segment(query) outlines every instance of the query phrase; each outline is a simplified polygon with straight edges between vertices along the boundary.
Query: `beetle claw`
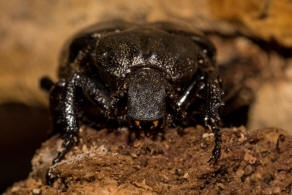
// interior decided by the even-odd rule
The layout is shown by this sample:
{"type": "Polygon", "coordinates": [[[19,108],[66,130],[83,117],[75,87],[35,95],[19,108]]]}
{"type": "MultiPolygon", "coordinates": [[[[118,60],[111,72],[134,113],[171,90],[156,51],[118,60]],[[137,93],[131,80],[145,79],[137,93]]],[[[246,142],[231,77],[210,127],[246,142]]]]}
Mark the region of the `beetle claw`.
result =
{"type": "Polygon", "coordinates": [[[46,174],[46,184],[52,187],[57,178],[57,177],[50,173],[50,169],[49,168],[46,174]]]}

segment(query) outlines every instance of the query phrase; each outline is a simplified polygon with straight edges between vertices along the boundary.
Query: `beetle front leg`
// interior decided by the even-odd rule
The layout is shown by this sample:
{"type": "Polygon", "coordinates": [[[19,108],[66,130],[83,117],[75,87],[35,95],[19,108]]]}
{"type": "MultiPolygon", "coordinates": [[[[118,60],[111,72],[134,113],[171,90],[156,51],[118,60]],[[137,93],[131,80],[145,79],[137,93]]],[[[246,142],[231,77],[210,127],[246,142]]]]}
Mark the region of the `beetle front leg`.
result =
{"type": "MultiPolygon", "coordinates": [[[[79,103],[78,99],[83,98],[83,93],[86,93],[97,104],[103,108],[104,114],[108,113],[111,107],[111,102],[109,96],[103,86],[95,79],[93,79],[85,73],[75,73],[70,80],[66,82],[62,81],[58,82],[51,90],[50,97],[50,105],[53,118],[54,122],[54,128],[57,128],[63,132],[63,137],[64,141],[63,145],[63,149],[52,162],[53,165],[57,163],[64,158],[65,155],[76,142],[78,142],[79,128],[79,123],[78,119],[79,111],[79,103]]],[[[54,182],[55,178],[48,170],[47,177],[47,183],[51,185],[54,182]]]]}
{"type": "Polygon", "coordinates": [[[219,128],[219,124],[220,120],[219,111],[220,107],[223,105],[222,100],[223,91],[222,91],[218,77],[215,73],[209,72],[204,73],[202,72],[198,72],[197,76],[193,79],[189,86],[178,100],[176,105],[181,111],[183,106],[186,110],[190,103],[190,99],[194,98],[194,96],[199,96],[199,98],[203,99],[205,103],[203,107],[204,116],[204,120],[205,126],[210,128],[214,135],[214,146],[213,150],[212,155],[209,161],[215,160],[214,161],[215,164],[220,157],[221,143],[221,136],[219,128]]]}
{"type": "Polygon", "coordinates": [[[208,126],[212,131],[214,135],[214,147],[212,153],[212,155],[209,161],[210,162],[214,160],[214,163],[216,163],[220,156],[221,152],[221,135],[219,127],[219,123],[221,119],[220,120],[219,111],[220,107],[223,105],[222,100],[223,92],[220,86],[219,80],[217,76],[212,76],[214,77],[207,77],[206,87],[204,95],[205,101],[206,101],[205,106],[205,114],[204,118],[205,126],[208,126]]]}

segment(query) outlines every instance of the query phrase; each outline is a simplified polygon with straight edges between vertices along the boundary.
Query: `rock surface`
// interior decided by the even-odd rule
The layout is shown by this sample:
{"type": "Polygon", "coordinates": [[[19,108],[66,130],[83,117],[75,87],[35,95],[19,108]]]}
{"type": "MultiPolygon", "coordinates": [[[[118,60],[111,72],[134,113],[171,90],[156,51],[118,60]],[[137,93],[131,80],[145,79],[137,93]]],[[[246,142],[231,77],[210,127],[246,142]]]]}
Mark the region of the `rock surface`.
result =
{"type": "Polygon", "coordinates": [[[292,123],[291,119],[292,113],[292,89],[291,80],[286,80],[278,80],[275,82],[268,82],[260,88],[256,95],[257,97],[250,112],[249,121],[249,125],[255,128],[259,128],[263,127],[268,126],[280,127],[287,130],[291,135],[292,131],[292,123]],[[258,113],[268,113],[265,115],[258,113]]]}
{"type": "Polygon", "coordinates": [[[118,18],[136,22],[155,21],[170,21],[187,23],[202,30],[212,31],[230,36],[234,36],[240,33],[257,39],[261,39],[267,41],[274,41],[285,47],[292,47],[292,41],[291,23],[292,19],[292,2],[284,0],[268,0],[264,1],[250,0],[241,0],[234,2],[230,0],[216,1],[218,0],[195,0],[197,1],[187,0],[178,1],[174,0],[137,1],[127,0],[109,0],[105,2],[93,0],[84,1],[80,0],[71,0],[55,1],[45,0],[40,2],[33,0],[22,1],[16,0],[0,1],[0,39],[1,43],[0,48],[0,103],[11,101],[21,102],[29,105],[46,104],[46,99],[44,94],[39,90],[38,81],[41,76],[48,75],[55,78],[58,64],[58,57],[61,49],[65,41],[69,39],[72,35],[84,27],[97,22],[118,18]]]}
{"type": "Polygon", "coordinates": [[[131,147],[127,142],[127,129],[122,129],[110,132],[104,129],[100,131],[82,128],[80,143],[69,152],[64,160],[51,167],[50,172],[59,178],[52,187],[45,185],[44,175],[52,159],[60,148],[61,142],[57,137],[53,137],[42,145],[32,160],[33,170],[25,181],[18,182],[7,190],[6,194],[110,194],[219,194],[292,194],[292,137],[282,130],[278,129],[264,129],[249,131],[243,128],[222,129],[223,140],[221,157],[217,164],[208,163],[213,144],[213,134],[200,126],[190,127],[183,130],[170,129],[166,132],[164,140],[155,140],[145,137],[135,141],[131,147]]]}
{"type": "Polygon", "coordinates": [[[209,3],[212,15],[219,19],[227,21],[234,24],[238,25],[239,30],[245,34],[255,37],[261,38],[267,41],[275,41],[286,47],[292,47],[292,5],[291,1],[283,0],[266,0],[262,1],[250,0],[239,0],[235,1],[231,0],[223,0],[219,1],[215,0],[210,0],[209,3]]]}

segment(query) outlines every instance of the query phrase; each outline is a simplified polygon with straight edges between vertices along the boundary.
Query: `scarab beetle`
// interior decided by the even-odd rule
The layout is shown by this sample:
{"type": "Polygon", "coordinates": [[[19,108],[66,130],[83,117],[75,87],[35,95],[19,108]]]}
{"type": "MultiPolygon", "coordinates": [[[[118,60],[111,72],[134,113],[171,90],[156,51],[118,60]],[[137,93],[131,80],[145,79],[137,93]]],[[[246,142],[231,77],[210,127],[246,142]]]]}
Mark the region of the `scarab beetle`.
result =
{"type": "Polygon", "coordinates": [[[129,130],[136,133],[142,131],[154,134],[174,125],[187,125],[201,121],[213,131],[215,138],[215,144],[211,158],[216,161],[219,157],[221,138],[218,126],[220,119],[218,112],[222,104],[221,98],[223,93],[221,87],[215,64],[215,47],[200,33],[184,26],[163,22],[140,24],[135,24],[122,21],[113,21],[94,25],[80,32],[67,44],[62,53],[58,75],[60,80],[56,83],[47,78],[43,78],[41,82],[42,87],[50,91],[50,106],[55,130],[63,132],[64,148],[53,161],[53,165],[60,161],[68,150],[78,141],[79,124],[85,121],[98,121],[109,125],[128,126],[129,130]]]}

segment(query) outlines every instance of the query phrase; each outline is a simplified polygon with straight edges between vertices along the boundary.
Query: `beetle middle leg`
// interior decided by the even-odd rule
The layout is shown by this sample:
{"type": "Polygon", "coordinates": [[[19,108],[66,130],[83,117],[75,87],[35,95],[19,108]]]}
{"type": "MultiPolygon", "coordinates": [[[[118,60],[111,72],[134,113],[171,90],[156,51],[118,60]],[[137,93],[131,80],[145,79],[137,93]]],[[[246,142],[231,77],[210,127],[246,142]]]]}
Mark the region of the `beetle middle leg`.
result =
{"type": "MultiPolygon", "coordinates": [[[[94,79],[86,73],[74,73],[71,79],[67,81],[61,81],[56,84],[51,91],[50,96],[50,103],[51,111],[53,116],[54,124],[54,128],[60,129],[63,134],[64,143],[63,144],[63,149],[52,162],[53,165],[59,162],[76,142],[78,142],[79,128],[79,102],[78,100],[86,95],[94,101],[97,105],[101,107],[100,111],[101,111],[103,115],[109,115],[112,103],[115,102],[109,96],[109,95],[105,88],[96,78],[94,79]]],[[[54,181],[54,177],[49,171],[47,174],[47,183],[51,185],[54,181]]]]}
{"type": "Polygon", "coordinates": [[[171,102],[171,106],[174,111],[175,115],[171,117],[175,124],[178,120],[180,122],[185,120],[186,118],[187,113],[183,110],[187,110],[200,93],[200,92],[204,90],[206,85],[205,80],[205,76],[200,72],[198,72],[192,80],[191,82],[186,89],[182,94],[180,97],[175,96],[175,94],[174,90],[170,87],[167,88],[168,92],[168,97],[172,97],[171,102]]]}

